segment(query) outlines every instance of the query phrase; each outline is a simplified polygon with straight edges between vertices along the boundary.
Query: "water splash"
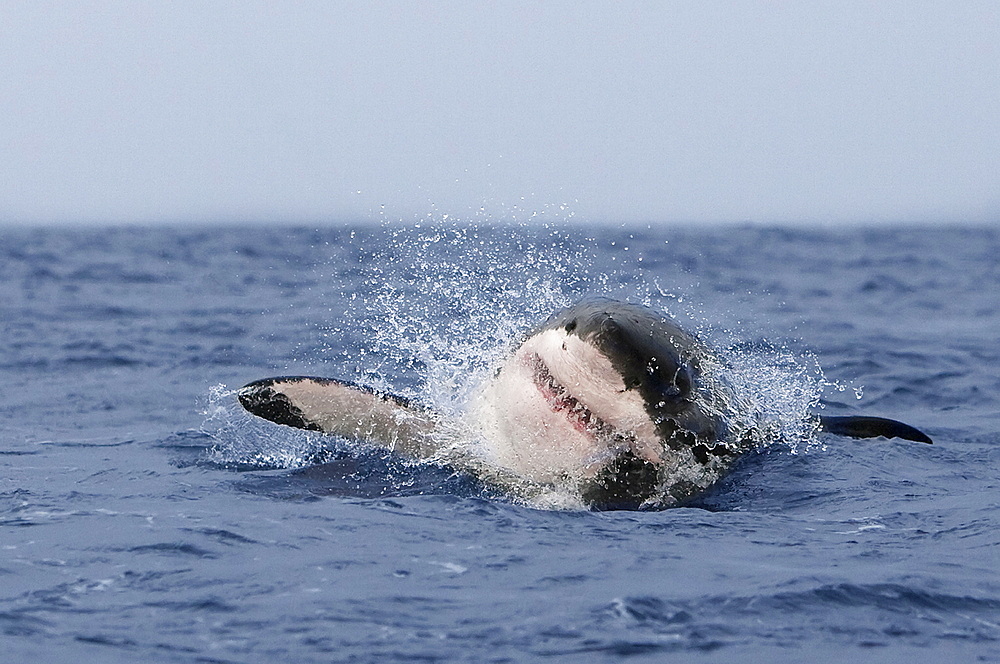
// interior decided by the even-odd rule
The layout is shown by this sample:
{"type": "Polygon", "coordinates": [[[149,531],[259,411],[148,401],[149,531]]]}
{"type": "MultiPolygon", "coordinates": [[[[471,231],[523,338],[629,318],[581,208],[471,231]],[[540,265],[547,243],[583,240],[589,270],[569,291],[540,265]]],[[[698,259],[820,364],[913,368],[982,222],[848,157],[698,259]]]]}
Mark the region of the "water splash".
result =
{"type": "Polygon", "coordinates": [[[812,413],[819,405],[822,392],[832,385],[825,377],[816,357],[812,354],[792,351],[785,347],[761,343],[730,348],[723,353],[725,366],[715,369],[716,374],[728,383],[735,401],[725,415],[731,430],[758,448],[784,443],[793,453],[804,452],[819,444],[815,436],[818,424],[812,413]]]}
{"type": "MultiPolygon", "coordinates": [[[[338,317],[352,324],[327,327],[317,356],[338,358],[333,375],[417,400],[458,423],[475,391],[527,333],[553,311],[588,295],[601,295],[636,302],[693,322],[695,330],[705,338],[720,336],[684,287],[665,286],[666,276],[650,272],[651,263],[628,239],[609,242],[572,232],[565,225],[549,224],[538,227],[455,222],[443,219],[408,224],[384,223],[380,229],[349,234],[357,269],[344,298],[348,310],[338,317]],[[354,332],[356,342],[344,343],[345,331],[354,332]]],[[[733,437],[758,447],[782,443],[799,453],[815,443],[815,421],[810,415],[828,384],[813,356],[765,344],[732,344],[704,367],[708,382],[724,386],[729,398],[716,405],[733,437]]],[[[220,386],[210,395],[205,430],[215,439],[214,462],[289,469],[313,463],[333,446],[350,450],[351,444],[307,432],[281,429],[247,416],[234,403],[233,392],[220,386]]],[[[534,496],[535,506],[558,507],[579,506],[579,498],[557,487],[534,496]]],[[[474,432],[462,432],[459,423],[447,434],[466,443],[465,455],[474,454],[474,432]]],[[[343,283],[344,265],[329,266],[343,283]]],[[[650,245],[640,237],[637,247],[650,245]]]]}
{"type": "MultiPolygon", "coordinates": [[[[415,397],[448,415],[462,411],[471,393],[519,339],[520,335],[551,313],[587,293],[604,291],[608,275],[591,271],[594,260],[589,239],[571,238],[566,231],[555,228],[535,230],[520,226],[502,227],[440,223],[385,227],[386,238],[363,256],[364,288],[351,302],[351,318],[367,321],[365,361],[378,356],[380,366],[393,366],[417,378],[417,382],[401,382],[385,372],[371,377],[371,366],[354,365],[355,376],[376,379],[375,387],[415,397]]],[[[331,348],[339,343],[333,331],[327,341],[331,348]]]]}

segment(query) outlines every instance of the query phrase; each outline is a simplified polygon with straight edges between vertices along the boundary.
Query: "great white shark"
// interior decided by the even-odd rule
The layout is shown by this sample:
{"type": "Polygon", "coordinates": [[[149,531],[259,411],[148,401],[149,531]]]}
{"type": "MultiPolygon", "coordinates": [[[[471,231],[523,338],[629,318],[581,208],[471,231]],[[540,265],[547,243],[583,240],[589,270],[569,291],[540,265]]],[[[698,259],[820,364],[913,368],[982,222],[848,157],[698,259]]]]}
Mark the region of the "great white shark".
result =
{"type": "MultiPolygon", "coordinates": [[[[248,412],[276,423],[378,445],[412,457],[437,460],[468,468],[484,479],[527,494],[545,487],[569,488],[584,505],[597,509],[672,507],[699,494],[719,480],[740,456],[760,443],[761,430],[733,416],[740,397],[724,378],[724,363],[714,351],[670,318],[643,306],[595,297],[559,311],[531,332],[475,394],[466,414],[459,423],[403,398],[336,379],[304,376],[275,377],[251,382],[237,391],[239,401],[248,412]],[[475,448],[475,454],[455,454],[461,446],[475,448]]],[[[857,438],[894,437],[929,443],[931,438],[911,426],[887,418],[814,416],[817,429],[857,438]]]]}

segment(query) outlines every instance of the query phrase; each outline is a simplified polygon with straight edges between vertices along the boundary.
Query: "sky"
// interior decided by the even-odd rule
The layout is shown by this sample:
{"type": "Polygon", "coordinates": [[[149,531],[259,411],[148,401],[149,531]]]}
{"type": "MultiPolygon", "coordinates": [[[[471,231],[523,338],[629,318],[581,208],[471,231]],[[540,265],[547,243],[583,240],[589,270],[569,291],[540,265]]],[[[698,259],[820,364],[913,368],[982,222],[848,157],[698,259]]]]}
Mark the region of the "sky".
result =
{"type": "Polygon", "coordinates": [[[743,222],[767,224],[1000,223],[1000,4],[992,0],[611,2],[574,1],[188,1],[174,2],[5,0],[0,5],[0,224],[229,222],[328,223],[387,219],[571,219],[618,223],[684,223],[743,222]]]}

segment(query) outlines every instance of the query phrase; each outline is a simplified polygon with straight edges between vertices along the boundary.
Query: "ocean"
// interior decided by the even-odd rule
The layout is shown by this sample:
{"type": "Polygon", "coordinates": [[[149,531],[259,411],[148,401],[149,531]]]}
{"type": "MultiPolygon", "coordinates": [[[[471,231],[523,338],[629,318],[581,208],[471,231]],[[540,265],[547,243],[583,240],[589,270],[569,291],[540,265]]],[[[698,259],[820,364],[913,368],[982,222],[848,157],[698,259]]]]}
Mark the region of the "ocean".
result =
{"type": "Polygon", "coordinates": [[[320,227],[5,228],[0,241],[0,645],[8,662],[803,662],[1000,661],[1000,231],[974,227],[803,229],[757,227],[590,226],[572,222],[510,225],[432,221],[320,227]],[[238,406],[234,390],[259,377],[305,374],[350,380],[413,399],[457,417],[480,382],[525,332],[555,309],[590,294],[619,298],[667,312],[728,358],[734,383],[777,427],[774,439],[743,457],[719,484],[683,507],[654,511],[557,510],[519,500],[460,471],[253,418],[238,406]],[[935,444],[819,435],[803,425],[809,412],[876,415],[902,420],[930,434],[935,444]]]}

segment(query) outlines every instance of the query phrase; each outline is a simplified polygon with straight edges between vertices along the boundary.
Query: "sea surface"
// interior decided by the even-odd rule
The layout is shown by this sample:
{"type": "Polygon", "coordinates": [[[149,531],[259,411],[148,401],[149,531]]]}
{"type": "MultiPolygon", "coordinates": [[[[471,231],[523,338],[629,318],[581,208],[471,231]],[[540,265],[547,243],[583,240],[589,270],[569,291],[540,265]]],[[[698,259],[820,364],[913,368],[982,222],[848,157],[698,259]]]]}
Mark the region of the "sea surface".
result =
{"type": "Polygon", "coordinates": [[[847,662],[1000,662],[1000,231],[977,228],[800,230],[753,227],[711,228],[426,223],[296,228],[236,227],[0,229],[0,647],[6,662],[847,662]],[[688,507],[645,512],[542,509],[453,470],[254,419],[239,408],[233,391],[253,379],[293,373],[341,378],[396,392],[457,418],[480,382],[526,330],[563,304],[594,294],[634,301],[673,315],[729,359],[735,383],[784,429],[688,507]],[[935,444],[822,436],[802,426],[808,413],[885,415],[919,427],[935,444]]]}

